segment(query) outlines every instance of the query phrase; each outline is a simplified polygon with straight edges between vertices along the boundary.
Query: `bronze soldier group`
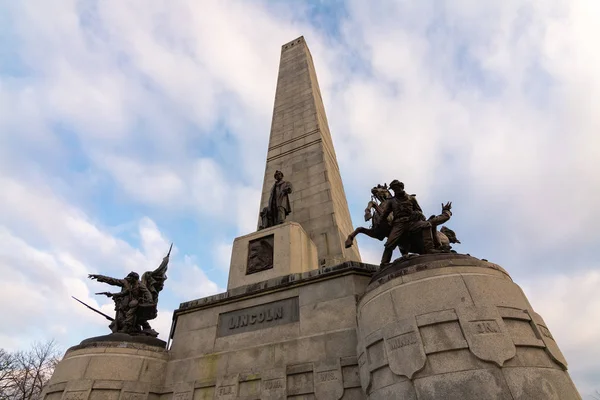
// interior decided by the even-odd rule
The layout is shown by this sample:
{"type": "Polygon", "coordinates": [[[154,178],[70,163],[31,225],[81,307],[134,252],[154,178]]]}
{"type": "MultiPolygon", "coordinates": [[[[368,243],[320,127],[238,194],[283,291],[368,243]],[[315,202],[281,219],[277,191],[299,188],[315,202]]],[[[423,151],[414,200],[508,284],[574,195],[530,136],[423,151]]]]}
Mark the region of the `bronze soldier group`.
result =
{"type": "Polygon", "coordinates": [[[124,333],[132,335],[145,335],[154,337],[158,336],[158,332],[152,329],[148,321],[157,318],[157,307],[159,292],[163,289],[171,250],[169,248],[169,253],[164,257],[162,262],[156,270],[144,272],[141,279],[136,272],[131,272],[123,279],[119,279],[91,273],[88,277],[93,280],[122,288],[119,292],[114,293],[108,292],[95,293],[99,295],[105,295],[113,299],[115,304],[115,317],[109,326],[113,333],[124,333]]]}
{"type": "Polygon", "coordinates": [[[359,227],[349,235],[345,243],[346,247],[352,246],[354,238],[361,233],[380,240],[387,239],[381,261],[381,266],[389,265],[393,252],[398,247],[403,257],[412,254],[428,254],[452,251],[449,243],[460,243],[452,230],[444,226],[438,232],[437,227],[449,220],[452,215],[451,208],[451,202],[442,205],[442,214],[432,216],[426,219],[416,199],[416,195],[410,195],[405,192],[403,183],[394,179],[389,185],[378,185],[371,190],[372,198],[365,211],[365,221],[372,220],[372,228],[359,227]],[[395,193],[392,197],[389,188],[395,193]]]}

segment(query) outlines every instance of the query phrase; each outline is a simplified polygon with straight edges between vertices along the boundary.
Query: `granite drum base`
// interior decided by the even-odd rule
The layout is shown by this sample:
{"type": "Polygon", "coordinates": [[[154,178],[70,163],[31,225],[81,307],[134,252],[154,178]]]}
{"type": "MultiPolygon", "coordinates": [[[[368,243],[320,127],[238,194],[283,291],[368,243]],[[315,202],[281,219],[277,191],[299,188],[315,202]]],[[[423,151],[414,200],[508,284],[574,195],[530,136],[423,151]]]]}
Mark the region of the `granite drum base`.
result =
{"type": "Polygon", "coordinates": [[[81,345],[70,348],[56,368],[49,383],[44,390],[41,398],[48,400],[86,400],[91,399],[114,400],[142,400],[151,397],[152,393],[160,393],[168,358],[168,352],[163,347],[125,341],[93,341],[85,340],[81,345]]]}
{"type": "Polygon", "coordinates": [[[361,383],[369,399],[389,399],[394,398],[427,400],[454,399],[466,400],[495,399],[581,399],[567,372],[567,363],[543,320],[532,308],[522,291],[500,266],[468,256],[451,254],[421,256],[398,261],[375,275],[358,305],[358,355],[361,383]]]}

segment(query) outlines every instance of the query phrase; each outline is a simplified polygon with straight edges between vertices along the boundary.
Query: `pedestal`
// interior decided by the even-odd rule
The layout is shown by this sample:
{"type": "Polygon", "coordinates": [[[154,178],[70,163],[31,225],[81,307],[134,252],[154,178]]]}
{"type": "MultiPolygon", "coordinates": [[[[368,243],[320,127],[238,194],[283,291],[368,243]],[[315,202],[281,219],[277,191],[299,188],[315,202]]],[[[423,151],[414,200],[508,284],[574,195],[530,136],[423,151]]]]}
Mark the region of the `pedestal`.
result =
{"type": "Polygon", "coordinates": [[[40,397],[45,400],[144,400],[150,398],[157,398],[161,390],[168,359],[168,354],[164,347],[125,341],[101,341],[86,340],[79,345],[70,348],[57,366],[49,383],[40,397]]]}
{"type": "Polygon", "coordinates": [[[369,399],[441,400],[520,399],[581,399],[567,372],[567,363],[541,316],[534,312],[523,292],[511,279],[507,272],[497,265],[464,255],[443,254],[420,256],[396,263],[375,275],[358,304],[358,352],[361,383],[369,399]]]}
{"type": "Polygon", "coordinates": [[[235,239],[233,245],[227,290],[264,281],[280,276],[285,276],[291,274],[296,274],[318,269],[317,248],[300,224],[293,222],[286,223],[258,231],[235,239]]]}

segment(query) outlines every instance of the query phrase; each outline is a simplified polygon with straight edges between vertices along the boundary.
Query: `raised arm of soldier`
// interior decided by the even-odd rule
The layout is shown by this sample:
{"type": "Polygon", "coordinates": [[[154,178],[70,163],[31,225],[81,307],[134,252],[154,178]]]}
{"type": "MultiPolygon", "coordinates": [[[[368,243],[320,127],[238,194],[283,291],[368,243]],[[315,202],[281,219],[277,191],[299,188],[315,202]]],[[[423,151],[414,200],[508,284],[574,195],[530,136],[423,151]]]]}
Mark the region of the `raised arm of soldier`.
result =
{"type": "Polygon", "coordinates": [[[107,292],[101,292],[95,294],[97,295],[104,295],[110,298],[117,299],[129,295],[130,291],[128,290],[123,290],[123,291],[115,293],[107,292]]]}
{"type": "Polygon", "coordinates": [[[124,287],[126,282],[122,279],[118,279],[102,275],[96,274],[89,274],[88,277],[89,278],[93,280],[97,280],[98,282],[105,283],[115,286],[124,287]]]}

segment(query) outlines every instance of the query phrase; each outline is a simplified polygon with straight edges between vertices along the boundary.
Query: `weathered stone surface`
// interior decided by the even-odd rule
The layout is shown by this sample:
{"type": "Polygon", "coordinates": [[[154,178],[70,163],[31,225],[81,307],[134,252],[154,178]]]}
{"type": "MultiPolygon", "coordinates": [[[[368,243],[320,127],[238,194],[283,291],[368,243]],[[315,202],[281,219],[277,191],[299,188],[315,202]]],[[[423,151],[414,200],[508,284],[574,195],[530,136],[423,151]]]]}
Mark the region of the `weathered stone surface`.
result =
{"type": "Polygon", "coordinates": [[[563,355],[548,328],[540,315],[530,310],[530,314],[532,321],[532,325],[534,329],[537,333],[537,336],[540,337],[546,346],[546,349],[554,361],[558,363],[563,369],[567,370],[567,364],[566,360],[563,355]]]}
{"type": "Polygon", "coordinates": [[[468,344],[463,334],[458,321],[452,321],[448,322],[445,322],[423,326],[420,327],[420,333],[423,339],[424,348],[426,354],[430,354],[440,352],[468,348],[468,344]]]}
{"type": "Polygon", "coordinates": [[[500,371],[492,369],[483,369],[485,370],[462,371],[432,376],[415,380],[414,383],[418,399],[455,400],[479,400],[483,399],[496,400],[513,400],[509,389],[500,371]]]}
{"type": "Polygon", "coordinates": [[[137,357],[131,357],[127,355],[103,355],[103,356],[91,358],[86,373],[86,377],[94,377],[94,379],[132,381],[136,381],[139,377],[143,360],[137,357]]]}
{"type": "Polygon", "coordinates": [[[391,383],[391,384],[382,386],[378,385],[378,389],[374,389],[373,391],[369,393],[368,399],[373,400],[387,400],[392,399],[413,400],[417,400],[417,398],[413,383],[408,380],[403,380],[403,381],[391,383]]]}
{"type": "Polygon", "coordinates": [[[326,332],[332,330],[337,330],[345,328],[354,328],[356,323],[356,300],[354,296],[346,296],[346,297],[308,304],[300,308],[301,321],[300,324],[300,334],[308,336],[313,334],[326,332]]]}
{"type": "Polygon", "coordinates": [[[90,393],[90,395],[89,400],[119,400],[120,392],[119,390],[112,390],[108,389],[110,390],[95,390],[90,393]]]}
{"type": "Polygon", "coordinates": [[[380,272],[374,277],[358,303],[358,361],[362,386],[369,398],[397,398],[398,394],[421,400],[446,399],[505,399],[522,398],[541,399],[558,392],[559,398],[575,399],[579,396],[568,375],[562,368],[564,359],[541,317],[533,312],[522,291],[499,266],[465,256],[437,255],[415,257],[398,263],[380,272]],[[390,345],[393,337],[398,338],[396,348],[411,350],[412,354],[395,354],[390,345]],[[544,383],[544,379],[551,381],[555,388],[544,383]],[[547,374],[556,375],[556,379],[545,378],[547,374]],[[419,258],[426,264],[418,265],[419,258]],[[400,384],[399,378],[407,380],[400,384]],[[392,389],[396,384],[400,389],[392,389]]]}
{"type": "Polygon", "coordinates": [[[185,358],[191,354],[195,354],[200,348],[204,354],[206,354],[213,351],[214,347],[214,341],[217,331],[217,327],[215,326],[199,329],[192,331],[182,332],[178,335],[181,339],[176,342],[174,342],[170,350],[171,357],[181,358],[185,358]]]}
{"type": "Polygon", "coordinates": [[[558,400],[571,399],[576,400],[581,398],[572,382],[565,373],[559,370],[552,369],[510,368],[505,368],[503,372],[514,400],[527,400],[531,399],[558,400]]]}

